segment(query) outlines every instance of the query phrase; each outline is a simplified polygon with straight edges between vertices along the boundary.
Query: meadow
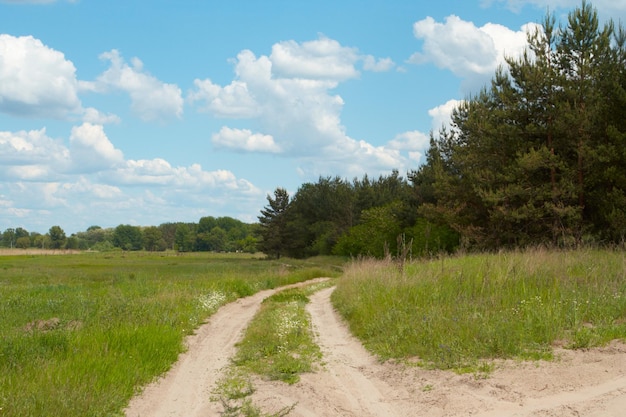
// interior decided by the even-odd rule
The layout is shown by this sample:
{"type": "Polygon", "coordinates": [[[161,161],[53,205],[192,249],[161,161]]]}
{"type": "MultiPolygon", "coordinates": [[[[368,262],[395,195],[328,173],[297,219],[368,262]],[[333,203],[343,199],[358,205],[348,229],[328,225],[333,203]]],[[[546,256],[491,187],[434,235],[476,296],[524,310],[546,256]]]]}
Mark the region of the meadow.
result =
{"type": "Polygon", "coordinates": [[[393,359],[420,366],[488,375],[494,358],[552,359],[554,347],[587,348],[626,338],[626,253],[620,250],[587,250],[567,251],[538,250],[442,257],[399,264],[391,260],[316,258],[308,260],[268,260],[244,254],[118,252],[67,254],[60,256],[33,254],[0,256],[0,416],[119,416],[136,390],[167,370],[184,349],[183,340],[225,303],[263,290],[322,276],[339,277],[325,283],[282,291],[268,298],[241,341],[231,367],[214,394],[237,415],[248,406],[247,415],[260,415],[247,399],[254,388],[250,384],[250,372],[294,384],[301,373],[313,371],[321,359],[304,307],[310,294],[323,286],[337,284],[331,300],[354,334],[381,360],[393,359]]]}
{"type": "Polygon", "coordinates": [[[534,359],[552,359],[554,347],[585,348],[602,345],[614,339],[626,339],[626,253],[622,250],[596,250],[552,251],[538,250],[444,257],[424,262],[407,263],[400,269],[397,263],[366,260],[357,260],[344,268],[344,273],[332,297],[333,303],[349,324],[351,330],[368,349],[383,359],[395,359],[441,369],[488,373],[492,367],[491,360],[499,358],[534,359]]]}
{"type": "Polygon", "coordinates": [[[136,390],[167,370],[184,349],[183,338],[190,334],[223,304],[265,289],[307,280],[314,277],[338,275],[337,259],[321,258],[305,261],[271,261],[245,254],[196,254],[111,252],[71,254],[55,256],[33,254],[0,256],[0,416],[118,416],[136,390]]]}

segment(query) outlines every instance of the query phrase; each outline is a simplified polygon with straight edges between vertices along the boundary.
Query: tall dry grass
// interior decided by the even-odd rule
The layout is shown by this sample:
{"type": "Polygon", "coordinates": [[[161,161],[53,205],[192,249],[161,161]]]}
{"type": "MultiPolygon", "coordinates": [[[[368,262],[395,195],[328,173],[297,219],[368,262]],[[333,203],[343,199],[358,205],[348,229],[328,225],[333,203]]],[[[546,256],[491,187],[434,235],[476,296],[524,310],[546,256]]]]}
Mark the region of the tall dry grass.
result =
{"type": "Polygon", "coordinates": [[[621,251],[582,250],[561,252],[538,249],[529,251],[447,257],[407,264],[402,271],[391,261],[358,260],[349,265],[333,296],[335,306],[347,320],[351,329],[367,347],[382,358],[419,358],[422,364],[441,368],[475,368],[483,359],[502,358],[550,358],[555,344],[578,348],[600,345],[613,339],[626,337],[626,255],[621,251]]]}

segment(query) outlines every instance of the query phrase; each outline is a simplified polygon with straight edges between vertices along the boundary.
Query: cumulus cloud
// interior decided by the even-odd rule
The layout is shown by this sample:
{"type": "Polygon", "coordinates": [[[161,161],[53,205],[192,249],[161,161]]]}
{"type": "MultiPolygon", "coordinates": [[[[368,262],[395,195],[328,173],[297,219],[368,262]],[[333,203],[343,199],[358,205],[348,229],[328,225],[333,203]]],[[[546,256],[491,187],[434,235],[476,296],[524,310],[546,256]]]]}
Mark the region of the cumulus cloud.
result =
{"type": "Polygon", "coordinates": [[[8,114],[27,117],[41,117],[64,118],[70,113],[81,111],[81,104],[77,94],[79,87],[73,63],[65,58],[64,54],[46,46],[39,40],[31,36],[16,37],[5,34],[0,34],[0,90],[0,111],[8,114]]]}
{"type": "Polygon", "coordinates": [[[387,146],[391,149],[395,149],[399,151],[403,151],[407,152],[409,159],[420,164],[424,162],[424,156],[429,147],[430,141],[430,137],[422,132],[418,131],[408,131],[397,135],[394,139],[389,142],[387,146]]]}
{"type": "Polygon", "coordinates": [[[102,125],[98,125],[85,122],[81,126],[73,127],[70,136],[70,153],[72,161],[73,169],[82,172],[94,172],[109,169],[118,164],[122,163],[124,159],[122,151],[116,149],[110,141],[105,133],[102,125]]]}
{"type": "Polygon", "coordinates": [[[235,129],[223,126],[220,131],[212,136],[212,143],[220,148],[225,148],[247,152],[257,152],[278,153],[282,150],[274,141],[273,136],[259,133],[254,133],[247,129],[235,129]]]}
{"type": "Polygon", "coordinates": [[[226,118],[249,118],[257,116],[260,112],[259,105],[249,92],[247,84],[240,81],[234,81],[229,85],[222,88],[218,85],[212,83],[210,79],[201,80],[197,79],[194,82],[196,89],[188,95],[188,99],[191,103],[198,102],[205,103],[200,105],[200,111],[211,113],[217,117],[226,118]]]}
{"type": "Polygon", "coordinates": [[[433,131],[437,132],[443,127],[450,129],[451,117],[453,110],[457,108],[463,101],[461,100],[451,99],[445,103],[429,110],[428,113],[432,120],[432,127],[433,131]]]}
{"type": "Polygon", "coordinates": [[[114,114],[106,114],[94,108],[85,108],[83,114],[83,121],[88,123],[104,125],[107,124],[117,124],[121,122],[120,117],[114,114]]]}
{"type": "Polygon", "coordinates": [[[373,55],[368,55],[363,57],[363,69],[368,71],[379,72],[385,72],[390,70],[396,65],[391,58],[384,58],[376,59],[373,55]]]}
{"type": "Polygon", "coordinates": [[[69,165],[70,159],[69,151],[62,143],[47,136],[45,129],[38,130],[13,132],[0,131],[0,178],[4,179],[31,180],[43,179],[48,180],[55,179],[69,165]]]}
{"type": "Polygon", "coordinates": [[[195,80],[196,89],[188,95],[189,100],[198,103],[200,109],[217,117],[250,118],[256,121],[263,134],[255,133],[249,130],[225,127],[211,137],[215,145],[240,151],[279,152],[284,155],[299,158],[302,162],[301,172],[318,171],[312,175],[330,172],[343,173],[358,165],[360,175],[368,169],[390,170],[402,165],[403,159],[396,150],[377,147],[348,136],[340,118],[344,102],[342,97],[332,92],[341,82],[359,76],[357,65],[362,61],[364,70],[383,71],[392,68],[393,63],[389,58],[380,59],[359,54],[357,49],[343,46],[337,41],[322,36],[316,40],[300,43],[288,41],[275,44],[270,55],[257,56],[250,50],[242,50],[233,62],[235,78],[230,84],[222,87],[209,80],[195,80]],[[313,158],[319,158],[322,162],[313,162],[313,158]]]}
{"type": "Polygon", "coordinates": [[[259,190],[251,183],[244,179],[238,179],[232,171],[224,170],[205,171],[200,164],[193,164],[187,167],[173,167],[164,159],[157,158],[152,160],[127,160],[123,166],[116,169],[110,176],[113,183],[119,185],[151,185],[164,187],[168,186],[180,190],[223,189],[248,194],[258,194],[259,190]]]}
{"type": "Polygon", "coordinates": [[[278,78],[299,78],[313,80],[327,80],[340,81],[357,77],[359,74],[355,67],[359,57],[357,49],[343,46],[337,41],[322,36],[317,40],[299,43],[292,40],[277,43],[273,45],[271,54],[269,58],[272,63],[272,71],[278,78]]]}
{"type": "Polygon", "coordinates": [[[115,148],[106,135],[103,126],[86,122],[71,129],[69,143],[49,137],[45,129],[15,132],[0,131],[0,224],[14,224],[19,215],[28,215],[31,222],[27,229],[41,226],[40,231],[45,231],[52,224],[65,224],[71,216],[75,230],[83,230],[95,221],[104,226],[116,226],[121,218],[131,222],[141,212],[140,225],[159,224],[166,221],[194,220],[209,213],[207,207],[211,208],[211,214],[235,216],[252,212],[263,199],[263,193],[250,181],[237,177],[232,171],[221,169],[205,170],[201,165],[173,166],[165,159],[125,160],[121,151],[115,148]],[[238,207],[226,207],[234,201],[238,201],[238,207]],[[94,213],[98,213],[98,219],[94,219],[94,213]]]}
{"type": "Polygon", "coordinates": [[[142,62],[137,58],[133,58],[129,66],[116,49],[99,55],[101,59],[110,61],[110,67],[98,77],[96,81],[87,87],[99,92],[106,92],[112,90],[126,91],[130,96],[132,103],[132,109],[143,121],[153,121],[167,119],[174,117],[180,118],[182,116],[184,103],[181,90],[177,85],[164,83],[148,73],[144,71],[142,62]]]}
{"type": "Polygon", "coordinates": [[[530,23],[521,27],[519,31],[514,31],[504,26],[498,24],[488,23],[479,28],[471,22],[465,21],[454,15],[446,17],[444,23],[436,22],[431,16],[414,23],[413,30],[416,38],[423,40],[423,48],[421,52],[415,52],[408,61],[415,64],[434,63],[437,67],[447,69],[460,77],[472,80],[488,80],[494,74],[497,67],[505,62],[505,57],[516,57],[521,55],[527,47],[527,33],[536,29],[538,25],[530,23]]]}

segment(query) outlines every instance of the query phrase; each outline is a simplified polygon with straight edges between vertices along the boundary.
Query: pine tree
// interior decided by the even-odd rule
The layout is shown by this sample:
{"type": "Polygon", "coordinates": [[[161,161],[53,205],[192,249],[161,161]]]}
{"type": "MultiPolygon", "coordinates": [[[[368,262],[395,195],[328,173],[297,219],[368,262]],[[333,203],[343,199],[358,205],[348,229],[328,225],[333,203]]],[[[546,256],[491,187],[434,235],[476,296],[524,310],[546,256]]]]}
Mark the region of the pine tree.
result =
{"type": "Polygon", "coordinates": [[[288,192],[283,188],[278,187],[274,192],[274,199],[269,195],[267,196],[268,204],[261,212],[261,216],[258,217],[260,224],[260,234],[262,239],[259,244],[261,251],[269,256],[273,256],[278,259],[283,255],[289,243],[289,239],[287,211],[289,207],[290,201],[288,192]]]}

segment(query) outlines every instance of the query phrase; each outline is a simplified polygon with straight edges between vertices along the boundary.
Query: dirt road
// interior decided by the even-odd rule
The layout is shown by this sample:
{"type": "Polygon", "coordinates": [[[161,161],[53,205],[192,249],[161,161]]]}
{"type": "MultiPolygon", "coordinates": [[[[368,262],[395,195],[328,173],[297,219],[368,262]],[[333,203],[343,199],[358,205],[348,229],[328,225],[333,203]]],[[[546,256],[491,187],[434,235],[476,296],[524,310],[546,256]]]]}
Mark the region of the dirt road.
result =
{"type": "MultiPolygon", "coordinates": [[[[604,348],[585,351],[557,350],[558,360],[551,362],[531,362],[501,361],[496,364],[496,369],[486,380],[476,375],[458,375],[451,372],[435,371],[376,361],[347,330],[330,305],[332,288],[323,290],[312,296],[308,308],[324,357],[324,366],[317,372],[303,375],[300,382],[290,385],[274,381],[254,380],[256,391],[252,400],[266,412],[274,412],[286,406],[297,404],[289,416],[409,416],[552,417],[560,416],[622,417],[626,408],[626,344],[615,342],[604,348]]],[[[221,308],[188,342],[189,348],[167,375],[145,389],[144,393],[132,400],[126,416],[219,416],[221,405],[210,402],[211,391],[223,368],[235,351],[234,345],[262,302],[272,291],[265,291],[221,308]]]]}

